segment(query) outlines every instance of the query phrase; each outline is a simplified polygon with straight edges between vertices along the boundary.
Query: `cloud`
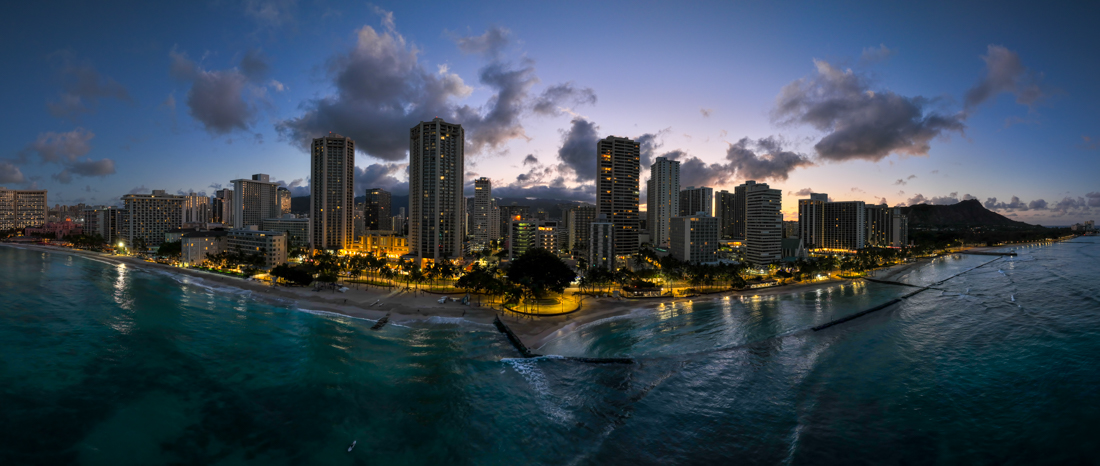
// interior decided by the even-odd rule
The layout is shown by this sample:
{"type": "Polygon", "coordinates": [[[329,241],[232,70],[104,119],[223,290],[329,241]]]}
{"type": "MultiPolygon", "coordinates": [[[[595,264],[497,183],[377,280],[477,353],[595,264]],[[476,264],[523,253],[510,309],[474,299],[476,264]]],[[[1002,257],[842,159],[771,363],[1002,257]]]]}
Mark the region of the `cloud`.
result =
{"type": "Polygon", "coordinates": [[[558,155],[563,165],[573,172],[576,182],[594,181],[596,172],[596,146],[598,139],[597,131],[599,127],[594,123],[583,118],[577,117],[572,120],[570,128],[562,132],[562,144],[558,151],[558,155]]]}
{"type": "Polygon", "coordinates": [[[205,130],[214,135],[223,135],[238,130],[247,131],[255,120],[257,112],[257,102],[263,100],[263,90],[250,82],[251,77],[241,70],[248,69],[248,73],[262,72],[266,65],[256,51],[250,51],[244,55],[240,67],[222,70],[205,70],[184,54],[173,49],[170,53],[171,62],[170,73],[178,79],[191,83],[191,88],[187,93],[185,99],[190,115],[202,124],[205,130]]]}
{"type": "Polygon", "coordinates": [[[970,112],[979,105],[1001,93],[1009,93],[1015,96],[1017,103],[1031,107],[1048,95],[1041,82],[1042,75],[1034,72],[1025,67],[1017,54],[1002,46],[996,45],[988,45],[987,55],[981,57],[986,64],[985,75],[977,84],[966,92],[964,99],[965,112],[970,112]]]}
{"type": "Polygon", "coordinates": [[[223,184],[214,182],[207,186],[214,190],[219,190],[223,189],[223,184]]]}
{"type": "Polygon", "coordinates": [[[363,168],[355,167],[355,191],[357,195],[363,195],[367,189],[376,188],[382,188],[396,195],[405,195],[409,193],[409,182],[398,179],[407,175],[408,163],[376,163],[363,168]]]}
{"type": "Polygon", "coordinates": [[[909,198],[906,202],[910,206],[927,203],[931,203],[931,200],[918,193],[918,194],[913,197],[909,198]]]}
{"type": "Polygon", "coordinates": [[[860,58],[860,62],[867,64],[875,63],[886,60],[891,56],[897,53],[897,49],[891,49],[882,44],[878,47],[867,47],[863,49],[860,58]]]}
{"type": "Polygon", "coordinates": [[[905,179],[910,180],[917,178],[917,175],[913,174],[912,174],[905,179]]]}
{"type": "Polygon", "coordinates": [[[0,183],[23,183],[27,181],[26,178],[18,167],[11,163],[0,159],[0,183]]]}
{"type": "Polygon", "coordinates": [[[1028,205],[1028,208],[1032,210],[1044,210],[1048,208],[1048,202],[1042,199],[1032,200],[1028,205]]]}
{"type": "Polygon", "coordinates": [[[1087,205],[1091,207],[1100,207],[1100,192],[1090,192],[1085,195],[1087,199],[1087,205]]]}
{"type": "Polygon", "coordinates": [[[491,58],[497,58],[505,47],[509,45],[511,33],[508,29],[500,27],[490,27],[484,34],[477,36],[454,36],[452,37],[461,52],[465,54],[482,55],[491,58]]]}
{"type": "Polygon", "coordinates": [[[530,88],[538,81],[532,61],[524,60],[518,68],[502,62],[493,62],[481,69],[478,80],[496,92],[482,108],[463,106],[457,109],[455,118],[470,132],[467,136],[467,140],[470,144],[469,151],[477,153],[487,146],[494,149],[512,139],[527,139],[524,129],[519,120],[526,107],[530,88]]]}
{"type": "Polygon", "coordinates": [[[940,196],[934,197],[930,200],[932,204],[937,205],[951,205],[956,204],[960,202],[958,198],[957,192],[953,192],[946,196],[940,196]]]}
{"type": "Polygon", "coordinates": [[[256,20],[260,25],[273,28],[288,24],[294,23],[297,16],[296,12],[297,0],[243,0],[244,14],[256,20]]]}
{"type": "Polygon", "coordinates": [[[852,192],[854,192],[867,193],[861,188],[857,187],[853,187],[849,190],[852,192]]]}
{"type": "Polygon", "coordinates": [[[249,79],[255,82],[260,81],[266,76],[270,68],[266,58],[260,49],[249,49],[242,58],[239,66],[241,73],[249,79]]]}
{"type": "Polygon", "coordinates": [[[532,110],[538,114],[556,116],[568,111],[577,106],[585,104],[596,105],[597,97],[593,89],[576,87],[572,81],[547,87],[535,100],[532,110]]]}
{"type": "Polygon", "coordinates": [[[897,179],[894,183],[894,185],[905,185],[908,183],[903,179],[897,179]]]}
{"type": "Polygon", "coordinates": [[[61,163],[66,161],[71,162],[88,153],[91,148],[89,141],[94,138],[95,134],[78,126],[72,131],[62,133],[52,132],[40,133],[35,141],[29,144],[20,152],[20,156],[25,159],[27,154],[36,153],[43,162],[61,163]]]}
{"type": "Polygon", "coordinates": [[[144,194],[151,193],[151,189],[146,187],[144,184],[142,185],[134,188],[129,191],[129,194],[144,194]]]}
{"type": "Polygon", "coordinates": [[[788,192],[789,195],[800,196],[807,196],[814,193],[814,191],[810,188],[804,188],[795,192],[788,192]]]}
{"type": "Polygon", "coordinates": [[[112,98],[129,103],[134,103],[126,88],[110,77],[100,74],[87,60],[78,63],[73,53],[65,50],[51,55],[59,65],[58,71],[63,89],[57,99],[47,102],[47,108],[54,117],[72,117],[79,114],[93,112],[100,99],[112,98]]]}
{"type": "Polygon", "coordinates": [[[707,163],[694,156],[689,156],[679,151],[666,154],[666,158],[681,159],[681,186],[710,186],[731,184],[735,180],[768,180],[783,181],[787,179],[790,172],[797,168],[814,165],[812,161],[804,155],[785,149],[783,140],[773,137],[754,140],[743,138],[737,142],[729,145],[726,156],[726,163],[707,163]]]}
{"type": "Polygon", "coordinates": [[[884,197],[880,199],[878,204],[883,205],[887,205],[889,204],[886,198],[884,197]]]}
{"type": "Polygon", "coordinates": [[[1023,202],[1016,196],[1012,196],[1010,202],[1006,203],[998,201],[996,197],[988,198],[983,204],[988,210],[1016,211],[1015,210],[1025,211],[1029,209],[1027,203],[1023,202]]]}
{"type": "Polygon", "coordinates": [[[713,109],[707,108],[700,108],[700,112],[704,118],[708,118],[712,115],[713,109]]]}
{"type": "Polygon", "coordinates": [[[806,124],[827,133],[814,147],[819,157],[831,161],[843,161],[856,159],[879,161],[892,153],[911,155],[928,155],[931,140],[946,132],[957,131],[961,133],[965,128],[962,115],[945,115],[926,109],[934,101],[921,97],[905,97],[889,91],[872,91],[867,79],[849,69],[843,71],[822,60],[814,60],[816,74],[787,84],[778,96],[773,118],[784,124],[806,124]]]}
{"type": "Polygon", "coordinates": [[[538,164],[539,162],[537,158],[532,154],[528,154],[523,161],[523,165],[525,166],[529,164],[538,164]]]}
{"type": "Polygon", "coordinates": [[[976,200],[978,199],[974,196],[970,194],[964,194],[962,200],[976,200]]]}
{"type": "Polygon", "coordinates": [[[105,158],[98,160],[84,160],[67,163],[62,171],[50,176],[55,180],[63,184],[71,183],[73,175],[84,177],[104,177],[108,175],[116,173],[114,160],[105,158]]]}
{"type": "Polygon", "coordinates": [[[536,185],[532,186],[510,185],[492,188],[494,197],[505,198],[525,198],[556,199],[572,201],[595,202],[595,186],[591,183],[571,187],[560,185],[536,185]]]}

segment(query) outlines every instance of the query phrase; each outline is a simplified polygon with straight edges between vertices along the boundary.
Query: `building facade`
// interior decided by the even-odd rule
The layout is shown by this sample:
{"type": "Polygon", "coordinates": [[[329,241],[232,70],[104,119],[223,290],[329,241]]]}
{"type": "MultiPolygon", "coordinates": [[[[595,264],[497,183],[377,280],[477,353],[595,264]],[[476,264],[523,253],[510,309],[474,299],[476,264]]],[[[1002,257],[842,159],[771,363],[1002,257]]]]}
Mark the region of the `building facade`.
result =
{"type": "Polygon", "coordinates": [[[566,214],[568,228],[567,249],[571,251],[576,249],[583,250],[587,250],[587,245],[589,237],[591,223],[596,220],[596,206],[588,205],[572,207],[566,214]]]}
{"type": "Polygon", "coordinates": [[[197,231],[184,233],[181,238],[181,262],[188,266],[195,266],[203,264],[210,257],[221,253],[226,250],[228,237],[228,232],[224,230],[219,231],[197,231]]]}
{"type": "MultiPolygon", "coordinates": [[[[734,204],[734,193],[724,190],[715,193],[715,216],[719,219],[720,233],[723,238],[734,238],[735,222],[736,221],[743,225],[743,219],[735,217],[734,204]]],[[[739,211],[743,213],[743,206],[739,211]]],[[[743,193],[741,198],[743,203],[743,193]]]]}
{"type": "Polygon", "coordinates": [[[165,241],[165,234],[170,231],[178,229],[182,226],[185,197],[167,194],[164,190],[153,190],[151,194],[128,194],[121,196],[126,212],[126,221],[124,239],[131,248],[137,248],[143,245],[149,249],[155,248],[165,241]]]}
{"type": "Polygon", "coordinates": [[[261,228],[266,231],[282,232],[286,234],[287,238],[287,246],[288,250],[299,248],[309,248],[310,242],[310,219],[306,218],[295,218],[291,216],[293,214],[288,214],[282,218],[275,218],[263,220],[261,228]]]}
{"type": "Polygon", "coordinates": [[[212,221],[216,223],[220,223],[227,226],[232,226],[234,218],[233,211],[233,189],[221,189],[216,191],[211,203],[212,209],[212,221]]]}
{"type": "Polygon", "coordinates": [[[278,184],[270,181],[269,174],[255,174],[249,179],[232,180],[233,187],[233,203],[234,217],[232,227],[239,229],[254,226],[259,227],[263,219],[280,217],[283,213],[278,197],[278,184]]]}
{"type": "Polygon", "coordinates": [[[208,223],[212,220],[211,198],[204,195],[200,195],[192,192],[184,196],[184,200],[183,223],[187,224],[194,223],[208,223]]]}
{"type": "Polygon", "coordinates": [[[228,231],[226,248],[230,251],[240,251],[246,254],[257,254],[263,257],[262,269],[269,269],[287,262],[287,242],[285,233],[252,229],[233,229],[228,231]]]}
{"type": "Polygon", "coordinates": [[[782,234],[781,191],[776,189],[771,189],[767,184],[754,182],[746,187],[746,237],[744,245],[746,261],[758,266],[774,263],[782,259],[782,234]]]}
{"type": "Polygon", "coordinates": [[[285,187],[277,187],[277,202],[279,206],[280,212],[283,215],[291,213],[292,200],[291,191],[285,187]]]}
{"type": "Polygon", "coordinates": [[[355,142],[349,138],[330,132],[329,136],[313,139],[311,153],[311,191],[310,208],[311,230],[310,238],[312,250],[324,250],[333,251],[350,248],[354,240],[354,224],[353,220],[354,200],[355,142]]]}
{"type": "Polygon", "coordinates": [[[889,247],[891,242],[890,231],[892,224],[892,209],[884,203],[879,205],[867,205],[865,217],[865,245],[868,247],[889,247]]]}
{"type": "Polygon", "coordinates": [[[890,243],[891,247],[900,248],[908,247],[909,243],[908,226],[908,220],[907,215],[903,214],[900,207],[894,207],[891,220],[890,243]]]}
{"type": "Polygon", "coordinates": [[[701,212],[706,216],[713,216],[713,189],[709,187],[688,187],[679,192],[680,201],[679,204],[679,216],[683,217],[694,216],[701,212]]]}
{"type": "Polygon", "coordinates": [[[600,214],[590,225],[589,235],[589,239],[587,243],[588,261],[589,267],[595,268],[602,267],[612,270],[616,270],[616,249],[614,243],[615,233],[615,225],[609,221],[605,215],[600,214]]]}
{"type": "Polygon", "coordinates": [[[470,213],[470,234],[472,237],[472,246],[479,249],[488,246],[491,239],[490,231],[491,217],[491,213],[493,205],[491,195],[491,180],[485,177],[481,177],[474,181],[474,193],[472,209],[470,213]]]}
{"type": "Polygon", "coordinates": [[[828,250],[839,251],[855,251],[865,247],[865,240],[866,228],[865,224],[866,206],[864,201],[846,201],[842,202],[824,202],[824,227],[822,231],[822,241],[818,247],[828,250]]]}
{"type": "Polygon", "coordinates": [[[647,183],[647,226],[652,244],[659,247],[667,247],[669,242],[670,219],[680,214],[680,162],[662,157],[658,157],[650,168],[650,177],[647,183]]]}
{"type": "Polygon", "coordinates": [[[597,142],[596,205],[598,215],[603,214],[613,224],[615,255],[624,258],[638,252],[640,231],[639,194],[640,153],[639,144],[631,139],[610,136],[597,142]]]}
{"type": "Polygon", "coordinates": [[[393,215],[391,208],[392,198],[391,193],[380,188],[372,188],[366,190],[364,212],[364,226],[366,230],[375,231],[385,230],[388,231],[393,231],[392,219],[393,215]]]}
{"type": "Polygon", "coordinates": [[[409,172],[410,194],[409,235],[410,253],[417,261],[418,267],[425,260],[436,260],[461,257],[463,252],[465,211],[463,191],[464,169],[464,130],[461,125],[448,123],[439,117],[429,122],[423,122],[410,129],[410,163],[409,172]]]}
{"type": "Polygon", "coordinates": [[[716,261],[719,247],[720,226],[718,217],[694,215],[675,217],[671,219],[669,252],[671,256],[681,261],[693,263],[704,263],[716,261]]]}
{"type": "Polygon", "coordinates": [[[821,193],[811,193],[809,199],[800,199],[798,205],[799,209],[798,214],[799,231],[798,236],[802,241],[803,246],[810,249],[822,247],[823,241],[823,232],[825,223],[824,204],[828,202],[828,195],[821,193]]]}
{"type": "Polygon", "coordinates": [[[22,229],[33,226],[41,225],[47,222],[48,217],[47,190],[11,190],[0,186],[0,230],[7,230],[22,229]]]}

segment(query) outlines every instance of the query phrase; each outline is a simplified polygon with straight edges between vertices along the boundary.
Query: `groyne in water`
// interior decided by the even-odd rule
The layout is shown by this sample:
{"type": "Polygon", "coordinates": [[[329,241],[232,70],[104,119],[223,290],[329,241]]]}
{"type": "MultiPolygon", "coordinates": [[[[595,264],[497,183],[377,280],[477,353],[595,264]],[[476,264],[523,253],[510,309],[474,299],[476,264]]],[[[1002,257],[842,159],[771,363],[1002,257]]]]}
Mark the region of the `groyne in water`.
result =
{"type": "Polygon", "coordinates": [[[961,251],[953,254],[974,255],[999,256],[1017,256],[1017,252],[997,252],[975,251],[961,251]]]}
{"type": "Polygon", "coordinates": [[[388,322],[390,317],[390,313],[388,313],[377,321],[370,329],[376,331],[382,329],[388,322]]]}
{"type": "MultiPolygon", "coordinates": [[[[526,346],[502,320],[498,316],[494,318],[493,325],[503,334],[504,334],[523,358],[533,358],[542,357],[542,355],[531,352],[526,346]]],[[[592,364],[632,364],[635,362],[633,358],[600,358],[578,357],[562,357],[562,359],[592,364]]]]}

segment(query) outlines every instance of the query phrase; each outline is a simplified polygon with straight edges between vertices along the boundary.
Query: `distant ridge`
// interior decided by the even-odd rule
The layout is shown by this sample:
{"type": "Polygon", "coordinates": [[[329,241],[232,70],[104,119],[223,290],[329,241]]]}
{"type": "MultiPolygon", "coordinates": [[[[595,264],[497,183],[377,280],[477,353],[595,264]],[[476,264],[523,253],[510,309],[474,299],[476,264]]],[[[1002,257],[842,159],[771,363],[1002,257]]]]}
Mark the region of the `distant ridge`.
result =
{"type": "Polygon", "coordinates": [[[977,200],[964,200],[954,205],[940,205],[920,204],[902,208],[903,212],[908,214],[910,227],[982,226],[1032,227],[1032,225],[1022,222],[1012,220],[987,209],[977,200]]]}

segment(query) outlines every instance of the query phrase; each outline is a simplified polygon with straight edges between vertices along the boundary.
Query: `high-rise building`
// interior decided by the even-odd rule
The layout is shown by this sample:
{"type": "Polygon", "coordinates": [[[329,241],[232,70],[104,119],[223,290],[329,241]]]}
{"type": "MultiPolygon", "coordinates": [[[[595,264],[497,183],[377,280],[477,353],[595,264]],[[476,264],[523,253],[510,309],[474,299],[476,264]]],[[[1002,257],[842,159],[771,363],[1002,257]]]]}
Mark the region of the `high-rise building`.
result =
{"type": "Polygon", "coordinates": [[[366,196],[364,212],[364,217],[365,229],[370,231],[387,230],[393,230],[392,219],[393,214],[391,210],[391,193],[380,188],[371,188],[366,191],[366,196]]]}
{"type": "Polygon", "coordinates": [[[589,235],[589,239],[587,243],[588,261],[589,267],[595,268],[602,267],[612,270],[616,270],[616,264],[614,238],[614,224],[609,221],[605,215],[599,214],[595,220],[590,224],[589,235]]]}
{"type": "Polygon", "coordinates": [[[734,194],[724,190],[715,193],[715,215],[719,220],[721,238],[733,238],[735,217],[734,216],[734,194]]]}
{"type": "Polygon", "coordinates": [[[255,174],[249,179],[242,179],[232,180],[233,186],[233,202],[234,218],[232,224],[234,228],[244,228],[250,226],[259,227],[264,219],[281,217],[282,213],[277,194],[278,184],[270,181],[269,174],[255,174]]]}
{"type": "Polygon", "coordinates": [[[846,201],[842,202],[824,202],[824,227],[822,231],[822,243],[817,247],[832,250],[852,251],[865,248],[865,224],[866,206],[864,201],[846,201]]]}
{"type": "Polygon", "coordinates": [[[500,223],[501,219],[500,210],[495,199],[492,199],[490,203],[490,207],[488,223],[488,237],[490,241],[499,241],[502,235],[500,228],[500,223]]]}
{"type": "Polygon", "coordinates": [[[312,226],[311,239],[311,250],[337,250],[350,248],[354,240],[354,166],[355,143],[350,138],[331,133],[327,136],[314,139],[312,143],[311,160],[311,198],[310,217],[312,226]]]}
{"type": "MultiPolygon", "coordinates": [[[[498,206],[500,226],[499,230],[501,237],[506,243],[509,237],[510,225],[513,220],[527,220],[531,219],[529,206],[519,206],[515,205],[503,206],[498,206]]],[[[502,247],[509,247],[507,244],[502,247]]]]}
{"type": "Polygon", "coordinates": [[[781,190],[772,189],[765,183],[746,182],[746,224],[745,259],[752,264],[759,266],[778,262],[782,257],[782,235],[781,190]]]}
{"type": "Polygon", "coordinates": [[[566,249],[572,251],[576,249],[586,251],[589,237],[590,224],[596,219],[596,210],[595,206],[589,205],[583,205],[572,208],[566,212],[568,228],[569,228],[566,249]]]}
{"type": "Polygon", "coordinates": [[[713,262],[717,259],[717,252],[719,248],[719,233],[720,229],[718,217],[694,215],[692,216],[679,216],[671,219],[669,254],[680,261],[695,263],[713,262]]]}
{"type": "Polygon", "coordinates": [[[639,187],[640,153],[639,144],[631,139],[610,136],[597,142],[596,205],[598,215],[603,214],[613,226],[613,240],[615,257],[624,259],[639,250],[639,187]]]}
{"type": "Polygon", "coordinates": [[[472,243],[474,247],[480,249],[488,246],[490,239],[490,214],[492,209],[491,186],[491,180],[485,177],[482,177],[475,180],[474,185],[473,209],[470,214],[470,233],[472,237],[472,243]]]}
{"type": "Polygon", "coordinates": [[[865,244],[869,247],[889,247],[891,242],[890,231],[892,220],[892,209],[884,203],[879,205],[867,205],[865,219],[865,244]]]}
{"type": "Polygon", "coordinates": [[[278,204],[282,215],[291,213],[291,192],[288,188],[284,187],[277,187],[277,194],[278,204]]]}
{"type": "Polygon", "coordinates": [[[719,217],[723,237],[741,240],[746,239],[747,223],[747,200],[746,193],[749,187],[756,185],[755,181],[751,180],[735,187],[733,193],[723,191],[718,194],[717,216],[719,217]]]}
{"type": "Polygon", "coordinates": [[[200,195],[192,192],[184,196],[184,200],[183,223],[207,223],[211,221],[212,215],[210,198],[204,195],[200,195]]]}
{"type": "Polygon", "coordinates": [[[165,190],[154,190],[149,194],[128,194],[121,196],[127,213],[123,236],[129,246],[133,248],[144,246],[149,249],[157,247],[165,241],[165,233],[181,228],[183,217],[184,196],[166,194],[165,190]]]}
{"type": "Polygon", "coordinates": [[[541,248],[556,254],[561,252],[563,234],[558,221],[548,220],[516,220],[511,222],[511,226],[509,238],[509,260],[513,259],[521,255],[530,249],[541,248]]]}
{"type": "Polygon", "coordinates": [[[667,247],[669,242],[670,219],[680,214],[680,162],[659,156],[650,168],[651,172],[647,185],[647,226],[652,244],[661,247],[667,247]]]}
{"type": "Polygon", "coordinates": [[[908,227],[908,219],[907,215],[903,214],[900,207],[894,207],[891,221],[890,242],[890,247],[901,248],[908,247],[909,242],[908,227]]]}
{"type": "Polygon", "coordinates": [[[124,225],[123,210],[113,206],[86,207],[83,215],[85,220],[84,229],[84,234],[89,235],[97,235],[102,237],[106,243],[114,245],[117,241],[124,225]]]}
{"type": "Polygon", "coordinates": [[[798,204],[799,208],[798,215],[799,231],[798,236],[802,241],[803,246],[808,249],[823,247],[822,245],[824,240],[823,235],[825,224],[824,204],[828,202],[828,195],[823,193],[811,193],[809,199],[800,199],[798,204]]]}
{"type": "Polygon", "coordinates": [[[0,186],[0,230],[22,229],[29,227],[46,224],[48,215],[47,190],[10,190],[0,186]]]}
{"type": "Polygon", "coordinates": [[[233,212],[233,190],[229,189],[220,189],[215,192],[215,196],[212,200],[212,218],[213,222],[220,223],[226,226],[232,226],[234,217],[233,212]]]}
{"type": "Polygon", "coordinates": [[[689,186],[679,192],[680,199],[678,216],[685,217],[690,216],[694,216],[701,212],[706,216],[713,216],[713,189],[709,187],[701,187],[697,188],[689,186]]]}
{"type": "Polygon", "coordinates": [[[410,193],[409,240],[410,254],[416,258],[418,267],[425,259],[436,260],[459,257],[463,254],[464,230],[464,198],[463,193],[464,167],[464,130],[461,125],[448,123],[439,117],[429,122],[421,122],[410,130],[410,164],[409,171],[410,193]]]}

